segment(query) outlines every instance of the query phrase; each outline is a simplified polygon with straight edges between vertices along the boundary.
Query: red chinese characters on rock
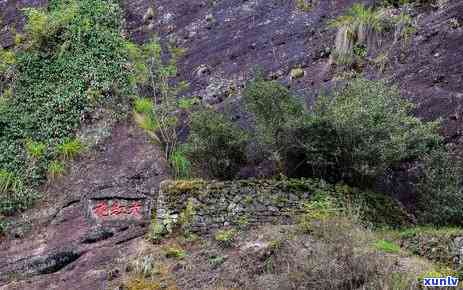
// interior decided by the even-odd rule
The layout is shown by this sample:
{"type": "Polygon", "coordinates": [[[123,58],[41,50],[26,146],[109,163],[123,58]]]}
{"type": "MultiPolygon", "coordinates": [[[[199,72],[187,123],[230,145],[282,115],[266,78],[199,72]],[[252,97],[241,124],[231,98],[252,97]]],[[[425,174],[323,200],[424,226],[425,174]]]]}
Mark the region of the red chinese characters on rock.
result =
{"type": "Polygon", "coordinates": [[[122,214],[136,216],[141,217],[142,215],[141,211],[142,207],[141,202],[135,201],[130,204],[125,205],[121,205],[118,201],[114,201],[110,204],[104,201],[99,201],[93,209],[93,213],[100,218],[111,216],[118,216],[122,214]]]}

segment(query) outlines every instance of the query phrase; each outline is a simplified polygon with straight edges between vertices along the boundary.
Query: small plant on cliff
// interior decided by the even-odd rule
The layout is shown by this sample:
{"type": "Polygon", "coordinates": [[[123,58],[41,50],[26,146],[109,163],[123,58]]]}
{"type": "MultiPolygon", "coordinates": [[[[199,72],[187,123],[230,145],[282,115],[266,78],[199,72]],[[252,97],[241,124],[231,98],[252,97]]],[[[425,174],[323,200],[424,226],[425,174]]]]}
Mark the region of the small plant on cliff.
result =
{"type": "Polygon", "coordinates": [[[175,151],[174,151],[170,157],[169,163],[170,163],[174,176],[177,179],[185,179],[190,177],[191,167],[191,163],[188,159],[185,153],[185,150],[183,146],[178,146],[175,151]]]}
{"type": "Polygon", "coordinates": [[[58,160],[54,160],[53,162],[52,160],[48,166],[47,175],[49,180],[52,181],[61,176],[65,173],[65,166],[63,162],[58,160]]]}
{"type": "Polygon", "coordinates": [[[64,160],[70,160],[74,158],[79,154],[81,153],[84,147],[80,140],[79,140],[75,138],[71,139],[67,139],[63,140],[63,142],[57,145],[57,151],[60,157],[64,160]]]}
{"type": "Polygon", "coordinates": [[[16,56],[14,52],[15,51],[3,49],[0,45],[0,102],[4,98],[11,96],[12,89],[10,86],[13,80],[14,80],[15,72],[14,66],[16,62],[16,56]]]}
{"type": "Polygon", "coordinates": [[[355,3],[348,11],[345,15],[339,17],[331,22],[330,26],[338,29],[335,42],[335,49],[333,55],[335,62],[341,64],[351,64],[355,59],[354,48],[360,45],[364,46],[367,49],[372,45],[377,33],[381,32],[384,26],[384,22],[381,13],[373,8],[368,8],[361,4],[355,3]]]}
{"type": "Polygon", "coordinates": [[[191,228],[193,220],[196,214],[195,207],[192,199],[190,198],[187,203],[185,208],[180,214],[179,219],[179,223],[183,232],[184,236],[190,236],[192,233],[192,228],[191,228]]]}
{"type": "Polygon", "coordinates": [[[213,178],[222,179],[231,179],[235,177],[239,170],[240,166],[246,162],[246,156],[245,152],[248,136],[241,128],[231,122],[227,117],[220,113],[206,109],[193,114],[191,122],[191,130],[187,145],[185,148],[185,152],[193,166],[197,168],[206,175],[213,178]]]}
{"type": "Polygon", "coordinates": [[[230,229],[226,230],[220,230],[215,233],[214,237],[215,239],[221,246],[226,247],[231,247],[236,238],[237,234],[237,232],[233,229],[230,229]]]}
{"type": "Polygon", "coordinates": [[[314,4],[313,2],[317,0],[296,0],[296,8],[304,12],[308,12],[312,9],[314,4]]]}
{"type": "Polygon", "coordinates": [[[378,240],[374,243],[374,247],[381,252],[390,253],[396,254],[400,252],[400,247],[396,244],[393,242],[386,240],[378,240]]]}
{"type": "Polygon", "coordinates": [[[186,252],[180,247],[176,245],[171,245],[163,248],[165,255],[168,258],[182,259],[186,256],[186,252]]]}
{"type": "Polygon", "coordinates": [[[47,147],[45,143],[41,142],[36,142],[29,139],[30,140],[27,140],[25,145],[27,153],[28,153],[29,157],[36,160],[42,158],[45,153],[45,151],[47,147]]]}

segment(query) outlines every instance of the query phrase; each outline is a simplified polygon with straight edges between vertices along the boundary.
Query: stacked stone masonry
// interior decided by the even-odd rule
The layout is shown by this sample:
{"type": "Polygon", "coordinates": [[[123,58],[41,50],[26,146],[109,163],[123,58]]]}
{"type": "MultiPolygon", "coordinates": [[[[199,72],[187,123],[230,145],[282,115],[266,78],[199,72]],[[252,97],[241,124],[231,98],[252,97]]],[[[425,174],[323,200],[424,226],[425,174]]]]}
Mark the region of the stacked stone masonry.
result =
{"type": "Polygon", "coordinates": [[[158,224],[165,224],[168,219],[178,221],[180,216],[185,210],[189,202],[193,204],[194,214],[189,222],[192,232],[205,233],[227,226],[237,227],[267,223],[291,223],[296,215],[302,212],[304,203],[309,197],[313,191],[311,181],[298,180],[276,181],[263,180],[215,182],[207,182],[199,180],[191,181],[165,181],[161,185],[156,205],[156,216],[158,224]]]}

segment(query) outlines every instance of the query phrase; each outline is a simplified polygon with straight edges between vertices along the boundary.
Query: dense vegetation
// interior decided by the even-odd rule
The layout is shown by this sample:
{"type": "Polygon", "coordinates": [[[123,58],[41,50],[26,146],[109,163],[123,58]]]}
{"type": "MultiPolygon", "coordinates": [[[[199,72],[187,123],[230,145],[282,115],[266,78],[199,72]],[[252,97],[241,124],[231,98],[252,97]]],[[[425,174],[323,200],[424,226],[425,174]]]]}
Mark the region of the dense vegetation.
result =
{"type": "Polygon", "coordinates": [[[202,164],[202,172],[209,177],[221,179],[233,179],[249,159],[256,158],[273,161],[275,165],[275,175],[315,177],[334,183],[343,182],[355,186],[371,188],[378,178],[406,162],[417,162],[422,165],[418,173],[419,179],[415,187],[418,194],[417,214],[420,222],[439,224],[461,224],[460,218],[463,214],[461,186],[462,182],[462,164],[450,155],[445,148],[442,137],[438,134],[439,122],[424,122],[412,116],[413,105],[401,97],[397,89],[379,81],[366,80],[360,77],[352,79],[329,95],[320,96],[312,108],[306,108],[299,98],[294,96],[287,88],[275,81],[266,81],[260,76],[248,84],[244,92],[245,107],[253,114],[255,131],[254,138],[244,137],[243,129],[233,125],[225,118],[211,112],[200,113],[191,124],[191,136],[187,145],[194,149],[189,156],[194,164],[202,164]],[[249,156],[248,146],[253,146],[254,152],[249,156]]]}
{"type": "Polygon", "coordinates": [[[103,106],[111,108],[113,112],[120,113],[125,111],[128,101],[133,94],[134,82],[128,60],[127,41],[122,37],[121,16],[121,9],[116,1],[77,1],[55,0],[50,2],[48,10],[26,9],[27,21],[24,34],[16,36],[17,44],[15,49],[2,53],[4,61],[9,67],[2,70],[2,86],[0,108],[0,205],[0,213],[10,213],[27,207],[33,199],[33,191],[27,188],[40,184],[48,173],[54,176],[64,170],[62,162],[75,156],[83,147],[79,140],[74,139],[76,131],[95,109],[103,106]]]}

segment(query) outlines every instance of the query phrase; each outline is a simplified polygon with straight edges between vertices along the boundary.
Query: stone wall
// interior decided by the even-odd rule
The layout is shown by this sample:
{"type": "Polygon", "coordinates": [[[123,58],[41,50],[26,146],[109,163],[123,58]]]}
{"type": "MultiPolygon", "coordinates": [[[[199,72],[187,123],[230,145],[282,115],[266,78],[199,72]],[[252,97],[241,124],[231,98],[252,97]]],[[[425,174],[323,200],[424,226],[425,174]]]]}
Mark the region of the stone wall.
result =
{"type": "Polygon", "coordinates": [[[255,225],[268,223],[289,224],[293,223],[296,216],[304,211],[304,203],[314,196],[330,196],[341,207],[347,206],[356,208],[366,221],[379,226],[398,227],[409,225],[415,223],[413,217],[407,213],[402,205],[398,201],[383,193],[362,190],[344,185],[332,185],[320,180],[310,179],[287,179],[285,180],[249,180],[227,181],[223,182],[198,180],[178,181],[167,180],[161,183],[154,209],[156,218],[155,225],[161,234],[168,232],[175,226],[180,226],[189,231],[199,233],[210,233],[224,227],[232,227],[241,228],[248,225],[255,225]]]}
{"type": "Polygon", "coordinates": [[[166,181],[161,184],[156,206],[156,212],[157,224],[164,224],[172,222],[179,222],[189,202],[194,212],[188,222],[190,229],[194,232],[205,233],[225,226],[239,227],[247,225],[277,222],[282,223],[290,223],[296,213],[301,212],[303,204],[315,190],[317,182],[306,180],[288,180],[282,181],[260,180],[250,180],[219,182],[207,182],[199,180],[191,181],[166,181]]]}

